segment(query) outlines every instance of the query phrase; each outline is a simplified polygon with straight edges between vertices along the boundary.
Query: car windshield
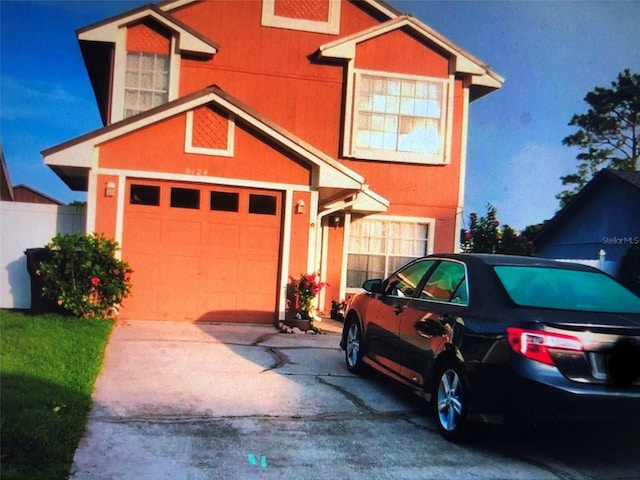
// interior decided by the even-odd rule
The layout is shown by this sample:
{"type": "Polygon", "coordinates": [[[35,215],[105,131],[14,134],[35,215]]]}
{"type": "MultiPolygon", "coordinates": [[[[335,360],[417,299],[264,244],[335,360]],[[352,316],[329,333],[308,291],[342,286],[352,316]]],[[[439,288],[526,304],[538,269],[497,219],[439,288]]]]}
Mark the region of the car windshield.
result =
{"type": "Polygon", "coordinates": [[[523,306],[569,310],[620,313],[640,313],[640,298],[623,287],[606,275],[596,272],[547,267],[509,266],[495,266],[494,270],[512,300],[518,305],[523,306]]]}

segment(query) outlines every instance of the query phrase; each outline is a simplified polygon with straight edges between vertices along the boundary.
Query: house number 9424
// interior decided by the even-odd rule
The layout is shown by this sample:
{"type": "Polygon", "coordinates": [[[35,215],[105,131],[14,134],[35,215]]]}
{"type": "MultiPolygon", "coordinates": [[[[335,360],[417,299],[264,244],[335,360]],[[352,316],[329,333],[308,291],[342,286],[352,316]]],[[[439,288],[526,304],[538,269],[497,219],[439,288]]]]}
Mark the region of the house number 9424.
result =
{"type": "Polygon", "coordinates": [[[199,176],[202,175],[206,175],[208,174],[208,170],[204,169],[194,168],[186,168],[186,173],[190,175],[195,175],[199,176]]]}

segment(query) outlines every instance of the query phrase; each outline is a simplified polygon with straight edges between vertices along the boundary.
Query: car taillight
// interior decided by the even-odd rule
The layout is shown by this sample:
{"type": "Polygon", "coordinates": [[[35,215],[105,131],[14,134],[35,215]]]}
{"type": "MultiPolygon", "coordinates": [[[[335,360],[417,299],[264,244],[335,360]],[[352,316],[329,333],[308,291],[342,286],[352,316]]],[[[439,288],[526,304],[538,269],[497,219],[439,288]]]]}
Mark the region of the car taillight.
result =
{"type": "Polygon", "coordinates": [[[573,336],[547,332],[536,330],[530,330],[513,327],[507,327],[507,339],[512,350],[530,359],[550,365],[555,365],[550,353],[551,349],[558,350],[583,351],[583,346],[579,339],[573,336]]]}

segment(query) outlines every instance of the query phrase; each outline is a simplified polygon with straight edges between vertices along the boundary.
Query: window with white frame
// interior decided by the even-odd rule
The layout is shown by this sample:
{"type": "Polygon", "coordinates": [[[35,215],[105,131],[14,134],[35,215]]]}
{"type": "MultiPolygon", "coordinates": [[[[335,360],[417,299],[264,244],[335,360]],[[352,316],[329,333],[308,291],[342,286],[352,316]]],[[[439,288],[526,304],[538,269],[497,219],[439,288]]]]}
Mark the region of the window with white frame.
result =
{"type": "Polygon", "coordinates": [[[124,119],[168,102],[169,80],[169,56],[151,53],[135,52],[128,52],[126,63],[124,108],[124,119]]]}
{"type": "Polygon", "coordinates": [[[433,228],[433,222],[426,220],[417,222],[412,220],[373,218],[368,217],[351,220],[348,247],[347,272],[347,288],[360,288],[366,279],[385,278],[405,264],[412,260],[423,256],[429,253],[429,236],[433,228]]]}
{"type": "Polygon", "coordinates": [[[449,80],[405,75],[392,75],[384,73],[358,70],[355,75],[354,109],[351,136],[351,156],[368,159],[404,161],[415,163],[443,163],[445,159],[449,94],[449,80]]]}

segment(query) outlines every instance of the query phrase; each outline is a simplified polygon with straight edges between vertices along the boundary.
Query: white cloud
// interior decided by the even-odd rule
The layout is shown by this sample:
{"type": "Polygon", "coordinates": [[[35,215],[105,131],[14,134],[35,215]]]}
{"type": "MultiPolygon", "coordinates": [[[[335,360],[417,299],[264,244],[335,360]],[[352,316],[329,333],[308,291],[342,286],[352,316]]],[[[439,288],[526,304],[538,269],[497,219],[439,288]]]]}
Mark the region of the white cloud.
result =
{"type": "Polygon", "coordinates": [[[69,106],[81,104],[83,99],[74,95],[63,88],[51,85],[44,82],[22,82],[10,77],[1,79],[2,102],[3,106],[0,116],[4,119],[9,120],[36,119],[48,119],[53,118],[61,111],[69,106]]]}

